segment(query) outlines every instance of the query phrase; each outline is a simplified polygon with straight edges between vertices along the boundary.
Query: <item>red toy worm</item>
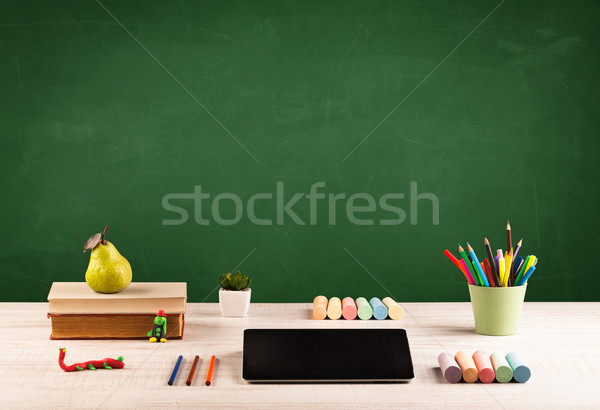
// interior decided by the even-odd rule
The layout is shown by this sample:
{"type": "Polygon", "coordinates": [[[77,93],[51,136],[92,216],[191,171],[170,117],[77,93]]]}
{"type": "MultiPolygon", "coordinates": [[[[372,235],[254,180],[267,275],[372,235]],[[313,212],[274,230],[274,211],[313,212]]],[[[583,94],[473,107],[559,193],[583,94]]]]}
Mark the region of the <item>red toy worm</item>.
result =
{"type": "Polygon", "coordinates": [[[66,348],[60,348],[58,361],[59,365],[64,371],[68,372],[88,369],[92,370],[96,370],[96,368],[102,368],[111,369],[115,368],[119,369],[124,367],[123,357],[119,356],[117,359],[107,358],[101,360],[89,361],[80,363],[76,363],[69,366],[65,365],[64,360],[66,352],[66,348]]]}

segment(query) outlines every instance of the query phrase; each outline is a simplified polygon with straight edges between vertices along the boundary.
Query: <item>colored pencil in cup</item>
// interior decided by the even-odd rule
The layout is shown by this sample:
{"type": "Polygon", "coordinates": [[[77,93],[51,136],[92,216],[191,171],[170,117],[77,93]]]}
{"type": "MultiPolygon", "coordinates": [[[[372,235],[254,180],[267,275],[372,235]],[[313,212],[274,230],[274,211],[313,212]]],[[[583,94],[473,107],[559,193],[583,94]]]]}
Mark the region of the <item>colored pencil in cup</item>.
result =
{"type": "Polygon", "coordinates": [[[502,251],[501,249],[497,249],[497,255],[495,258],[497,266],[500,279],[500,283],[502,284],[502,271],[500,271],[499,263],[499,259],[503,257],[502,251]]]}
{"type": "Polygon", "coordinates": [[[509,286],[513,286],[513,279],[512,275],[511,270],[513,255],[513,250],[512,247],[507,255],[507,258],[505,262],[506,266],[505,265],[506,272],[505,270],[506,281],[506,285],[509,286]]]}
{"type": "Polygon", "coordinates": [[[484,259],[483,263],[486,271],[488,274],[488,278],[491,286],[493,287],[497,287],[496,280],[494,276],[493,271],[489,262],[488,259],[484,259]]]}
{"type": "Polygon", "coordinates": [[[463,273],[464,274],[463,268],[457,258],[447,249],[445,251],[444,249],[444,254],[449,258],[451,262],[459,268],[463,273]]]}
{"type": "Polygon", "coordinates": [[[494,256],[494,262],[496,269],[499,273],[499,277],[500,287],[501,285],[501,278],[499,266],[499,262],[500,256],[496,256],[495,258],[494,256]]]}
{"type": "Polygon", "coordinates": [[[519,256],[517,260],[518,261],[513,261],[513,266],[514,268],[512,272],[511,272],[513,279],[513,281],[516,285],[517,274],[521,268],[523,263],[524,263],[524,259],[523,258],[519,256]]]}
{"type": "Polygon", "coordinates": [[[465,258],[461,258],[460,262],[463,267],[463,271],[464,271],[470,284],[477,286],[478,285],[474,279],[473,278],[468,268],[464,259],[465,258]]]}
{"type": "Polygon", "coordinates": [[[514,265],[518,256],[518,254],[521,248],[523,239],[522,237],[517,244],[513,256],[513,266],[511,269],[514,273],[514,265]]]}
{"type": "Polygon", "coordinates": [[[509,221],[507,220],[506,234],[507,240],[507,251],[511,249],[512,249],[512,233],[509,221]]]}
{"type": "Polygon", "coordinates": [[[474,284],[473,279],[468,276],[463,267],[456,257],[448,250],[446,249],[444,253],[461,271],[469,283],[470,284],[474,284]]]}
{"type": "Polygon", "coordinates": [[[533,262],[532,258],[533,256],[534,255],[529,255],[525,260],[515,280],[515,282],[519,282],[530,266],[530,260],[532,264],[533,262]]]}
{"type": "Polygon", "coordinates": [[[465,262],[465,265],[469,271],[476,285],[481,286],[482,286],[482,281],[481,281],[477,272],[471,263],[471,262],[469,258],[464,250],[460,244],[459,243],[458,248],[459,252],[465,262]]]}
{"type": "Polygon", "coordinates": [[[525,284],[529,278],[533,273],[535,271],[536,267],[532,265],[528,270],[523,276],[521,280],[516,284],[516,286],[520,286],[525,284]]]}
{"type": "Polygon", "coordinates": [[[502,287],[506,287],[505,276],[505,260],[502,256],[499,260],[499,269],[501,276],[501,285],[502,287]]]}
{"type": "Polygon", "coordinates": [[[476,255],[471,246],[467,243],[467,245],[469,253],[478,272],[481,277],[483,284],[483,286],[489,287],[490,286],[486,276],[481,267],[476,255]]]}
{"type": "Polygon", "coordinates": [[[484,243],[489,260],[490,267],[492,271],[495,286],[500,286],[500,284],[498,272],[490,244],[487,238],[485,236],[484,238],[484,243]]]}

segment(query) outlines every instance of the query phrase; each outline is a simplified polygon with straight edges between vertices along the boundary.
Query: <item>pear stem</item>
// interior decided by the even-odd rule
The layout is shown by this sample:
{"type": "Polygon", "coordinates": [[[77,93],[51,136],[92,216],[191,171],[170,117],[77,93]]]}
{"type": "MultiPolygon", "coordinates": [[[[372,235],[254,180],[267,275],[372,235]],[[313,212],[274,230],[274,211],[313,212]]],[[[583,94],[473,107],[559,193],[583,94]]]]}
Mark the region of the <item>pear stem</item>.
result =
{"type": "Polygon", "coordinates": [[[101,242],[104,245],[108,244],[106,243],[108,242],[104,239],[105,235],[106,232],[109,227],[107,224],[104,229],[102,233],[101,242]]]}

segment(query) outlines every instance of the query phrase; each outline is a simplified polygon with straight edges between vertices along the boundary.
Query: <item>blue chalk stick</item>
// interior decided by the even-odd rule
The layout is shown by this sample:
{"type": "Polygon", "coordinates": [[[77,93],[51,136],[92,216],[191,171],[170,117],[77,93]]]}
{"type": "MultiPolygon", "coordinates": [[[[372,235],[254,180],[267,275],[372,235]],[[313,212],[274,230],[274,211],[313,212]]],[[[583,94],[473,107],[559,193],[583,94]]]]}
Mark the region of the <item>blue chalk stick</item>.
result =
{"type": "Polygon", "coordinates": [[[388,314],[388,310],[387,308],[379,298],[375,297],[372,297],[369,302],[372,308],[373,312],[373,317],[378,320],[382,320],[387,318],[388,314]]]}
{"type": "Polygon", "coordinates": [[[506,359],[513,371],[513,376],[515,380],[520,383],[524,383],[528,381],[531,375],[531,372],[517,352],[511,352],[506,355],[506,359]]]}

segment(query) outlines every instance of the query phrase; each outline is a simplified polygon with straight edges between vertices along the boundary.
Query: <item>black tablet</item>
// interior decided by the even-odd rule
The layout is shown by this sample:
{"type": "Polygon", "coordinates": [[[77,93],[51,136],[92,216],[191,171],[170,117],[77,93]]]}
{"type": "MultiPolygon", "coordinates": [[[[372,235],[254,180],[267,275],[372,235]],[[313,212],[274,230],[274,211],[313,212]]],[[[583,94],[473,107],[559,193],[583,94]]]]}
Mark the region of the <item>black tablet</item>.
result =
{"type": "Polygon", "coordinates": [[[388,381],[406,381],[414,378],[412,361],[405,329],[246,329],[244,333],[242,375],[243,379],[250,382],[350,382],[388,381]]]}

